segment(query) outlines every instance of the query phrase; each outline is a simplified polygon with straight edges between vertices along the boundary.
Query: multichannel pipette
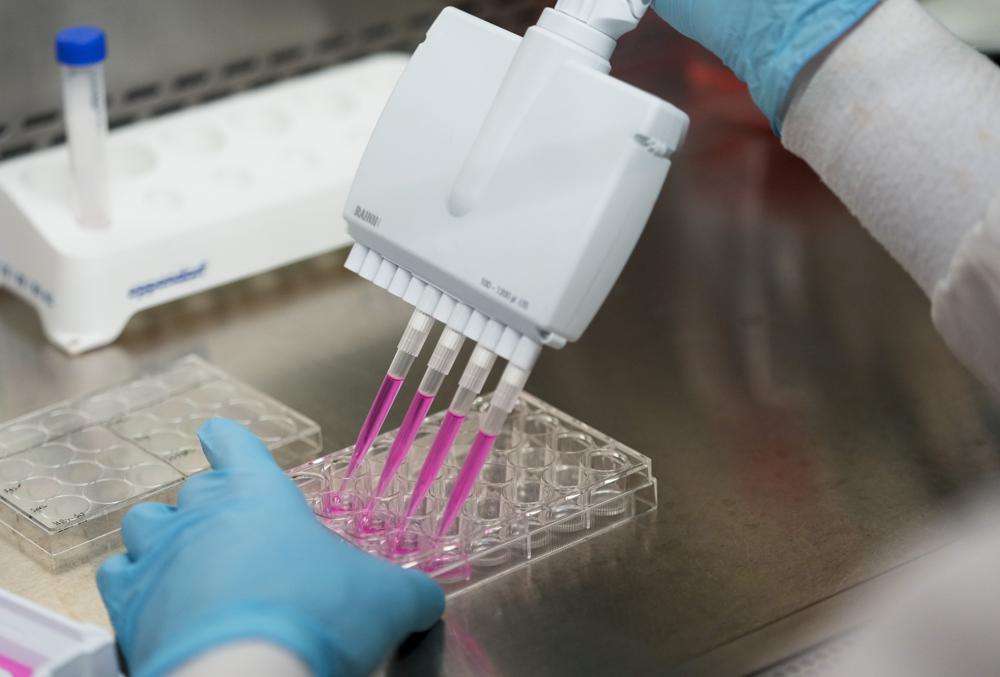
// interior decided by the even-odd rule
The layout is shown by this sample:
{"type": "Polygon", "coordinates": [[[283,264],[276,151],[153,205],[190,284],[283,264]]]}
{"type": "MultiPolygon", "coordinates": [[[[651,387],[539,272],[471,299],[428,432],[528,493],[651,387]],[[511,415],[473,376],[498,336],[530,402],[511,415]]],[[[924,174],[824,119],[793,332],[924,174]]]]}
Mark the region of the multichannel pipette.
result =
{"type": "Polygon", "coordinates": [[[406,508],[402,528],[414,514],[417,508],[424,499],[443,466],[461,428],[494,365],[496,358],[496,354],[481,345],[477,345],[461,377],[458,389],[435,436],[422,467],[406,508]]]}
{"type": "Polygon", "coordinates": [[[421,352],[434,323],[434,319],[419,310],[415,310],[398,344],[397,351],[378,390],[358,435],[348,468],[346,477],[352,476],[370,448],[373,441],[379,433],[400,389],[403,384],[410,369],[421,352]]]}
{"type": "Polygon", "coordinates": [[[409,452],[417,432],[424,421],[438,391],[451,370],[465,340],[463,335],[446,326],[432,355],[422,380],[393,442],[374,493],[375,497],[380,497],[409,452]]]}
{"type": "MultiPolygon", "coordinates": [[[[560,0],[521,38],[453,8],[443,10],[401,77],[372,134],[343,213],[355,242],[345,266],[417,308],[424,318],[442,322],[453,332],[478,343],[423,466],[406,510],[409,517],[426,496],[497,356],[509,361],[436,530],[444,535],[453,525],[544,345],[559,348],[581,336],[609,293],[644,228],[688,127],[688,117],[670,104],[610,77],[610,59],[619,38],[638,24],[651,0],[560,0]]],[[[400,466],[444,376],[436,377],[415,396],[375,492],[381,492],[400,466]]],[[[355,468],[377,433],[402,379],[392,368],[358,440],[352,464],[355,468]]]]}

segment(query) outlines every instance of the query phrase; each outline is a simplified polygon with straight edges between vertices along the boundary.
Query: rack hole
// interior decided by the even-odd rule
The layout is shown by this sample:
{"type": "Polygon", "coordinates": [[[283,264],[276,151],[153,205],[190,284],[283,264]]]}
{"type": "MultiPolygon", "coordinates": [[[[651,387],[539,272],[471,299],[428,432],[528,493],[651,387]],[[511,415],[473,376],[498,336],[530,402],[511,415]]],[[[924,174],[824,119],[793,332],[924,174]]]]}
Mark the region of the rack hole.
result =
{"type": "Polygon", "coordinates": [[[407,52],[413,52],[419,42],[416,40],[412,40],[402,39],[389,44],[385,46],[386,51],[407,52]]]}
{"type": "Polygon", "coordinates": [[[6,159],[24,155],[32,151],[35,145],[31,143],[25,143],[9,147],[1,151],[0,152],[0,159],[6,159]]]}
{"type": "Polygon", "coordinates": [[[286,65],[298,60],[302,57],[303,52],[300,47],[289,47],[273,52],[270,57],[270,60],[273,65],[278,66],[286,65]]]}
{"type": "Polygon", "coordinates": [[[126,93],[126,102],[133,103],[152,98],[158,95],[160,91],[159,85],[155,83],[150,83],[129,89],[126,93]]]}
{"type": "Polygon", "coordinates": [[[326,37],[317,42],[317,50],[323,53],[331,52],[341,48],[347,44],[348,40],[347,36],[344,34],[334,34],[326,37]]]}
{"type": "Polygon", "coordinates": [[[275,83],[278,78],[271,76],[260,78],[250,83],[249,88],[254,89],[266,86],[275,83]]]}
{"type": "Polygon", "coordinates": [[[296,71],[296,75],[305,75],[316,72],[322,69],[322,64],[311,64],[301,68],[296,71]]]}
{"type": "Polygon", "coordinates": [[[181,75],[176,78],[174,82],[175,89],[180,90],[185,90],[202,85],[208,80],[208,75],[206,71],[198,71],[181,75]]]}
{"type": "Polygon", "coordinates": [[[383,22],[365,28],[362,33],[364,39],[372,41],[381,39],[392,33],[392,25],[387,22],[383,22]]]}
{"type": "Polygon", "coordinates": [[[184,107],[184,103],[180,101],[174,101],[176,102],[171,102],[153,109],[152,114],[155,116],[163,115],[175,112],[180,110],[184,107]]]}
{"type": "Polygon", "coordinates": [[[344,54],[340,62],[344,63],[352,61],[363,57],[370,53],[362,49],[355,49],[344,53],[344,54]]]}
{"type": "Polygon", "coordinates": [[[136,116],[132,115],[123,115],[119,116],[113,117],[109,119],[109,125],[110,129],[115,129],[131,123],[136,120],[136,116]]]}
{"type": "Polygon", "coordinates": [[[28,130],[51,125],[58,121],[59,110],[50,110],[36,113],[25,118],[22,125],[24,129],[28,130]]]}
{"type": "Polygon", "coordinates": [[[224,75],[229,78],[235,77],[249,73],[256,69],[257,63],[255,59],[251,58],[244,59],[228,63],[223,68],[224,75]]]}
{"type": "Polygon", "coordinates": [[[232,92],[232,90],[226,89],[220,89],[208,93],[201,97],[201,102],[206,103],[218,100],[230,95],[232,92]]]}

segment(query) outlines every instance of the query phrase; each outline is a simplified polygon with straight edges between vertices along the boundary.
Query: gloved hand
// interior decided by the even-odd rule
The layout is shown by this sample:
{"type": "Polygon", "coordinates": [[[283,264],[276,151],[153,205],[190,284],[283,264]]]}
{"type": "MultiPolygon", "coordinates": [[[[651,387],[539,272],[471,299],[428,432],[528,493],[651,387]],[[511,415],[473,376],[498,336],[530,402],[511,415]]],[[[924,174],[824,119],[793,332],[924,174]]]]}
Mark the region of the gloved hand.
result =
{"type": "Polygon", "coordinates": [[[429,629],[443,613],[444,599],[441,589],[421,572],[403,569],[357,550],[319,525],[294,483],[280,470],[262,442],[242,426],[228,420],[212,419],[198,431],[203,448],[214,469],[190,478],[180,490],[177,507],[141,503],[126,514],[121,529],[127,553],[109,558],[98,571],[97,581],[132,675],[163,675],[208,649],[241,640],[260,640],[284,647],[302,659],[315,674],[359,675],[371,672],[386,653],[412,632],[429,629]]]}
{"type": "Polygon", "coordinates": [[[656,12],[681,33],[697,41],[720,57],[748,86],[755,101],[771,122],[775,132],[779,133],[786,103],[796,77],[813,58],[846,33],[872,10],[880,0],[656,0],[654,5],[656,12]]]}

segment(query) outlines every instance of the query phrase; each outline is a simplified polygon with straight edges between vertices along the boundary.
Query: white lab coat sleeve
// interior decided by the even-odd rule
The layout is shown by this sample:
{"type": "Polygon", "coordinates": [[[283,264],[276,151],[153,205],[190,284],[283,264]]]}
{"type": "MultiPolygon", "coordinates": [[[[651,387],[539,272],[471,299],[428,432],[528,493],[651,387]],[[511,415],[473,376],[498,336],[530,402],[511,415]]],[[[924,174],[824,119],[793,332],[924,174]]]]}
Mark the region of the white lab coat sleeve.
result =
{"type": "Polygon", "coordinates": [[[790,100],[782,132],[784,146],[807,161],[872,234],[911,275],[931,299],[934,322],[954,352],[980,379],[1000,391],[1000,205],[1000,68],[959,41],[913,0],[885,0],[857,27],[812,64],[800,78],[790,100]]]}
{"type": "Polygon", "coordinates": [[[927,544],[928,554],[894,573],[895,581],[885,583],[865,601],[868,606],[856,610],[857,618],[865,620],[864,626],[855,632],[847,647],[823,674],[832,677],[974,677],[1000,674],[1000,535],[996,528],[1000,515],[999,505],[993,504],[969,506],[969,514],[937,527],[948,529],[956,540],[939,551],[940,536],[927,544]]]}
{"type": "Polygon", "coordinates": [[[992,204],[984,220],[963,238],[946,277],[937,287],[933,296],[932,312],[935,324],[954,353],[996,393],[1000,393],[1000,194],[992,204]]]}
{"type": "Polygon", "coordinates": [[[300,659],[285,649],[263,641],[248,641],[229,644],[211,650],[196,657],[173,672],[171,677],[309,677],[312,673],[300,659]]]}

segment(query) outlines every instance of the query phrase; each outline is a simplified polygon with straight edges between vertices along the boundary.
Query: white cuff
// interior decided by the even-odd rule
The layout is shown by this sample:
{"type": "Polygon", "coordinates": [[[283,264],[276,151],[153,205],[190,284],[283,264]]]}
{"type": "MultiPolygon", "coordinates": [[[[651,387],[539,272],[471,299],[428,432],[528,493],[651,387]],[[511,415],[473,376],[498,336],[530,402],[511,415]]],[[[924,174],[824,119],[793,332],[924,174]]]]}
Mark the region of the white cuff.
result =
{"type": "Polygon", "coordinates": [[[959,246],[947,275],[936,288],[932,298],[932,314],[935,325],[953,352],[967,367],[1000,396],[1000,194],[998,194],[982,223],[971,230],[963,239],[959,246]]]}
{"type": "Polygon", "coordinates": [[[794,93],[783,127],[783,141],[787,148],[807,161],[859,219],[930,295],[945,274],[962,238],[981,219],[1000,181],[1000,69],[959,41],[912,0],[886,0],[805,74],[794,93]]]}
{"type": "Polygon", "coordinates": [[[173,672],[171,677],[273,677],[279,675],[283,677],[308,677],[312,674],[308,667],[296,656],[285,649],[269,643],[260,641],[245,641],[222,646],[196,657],[173,672]]]}

